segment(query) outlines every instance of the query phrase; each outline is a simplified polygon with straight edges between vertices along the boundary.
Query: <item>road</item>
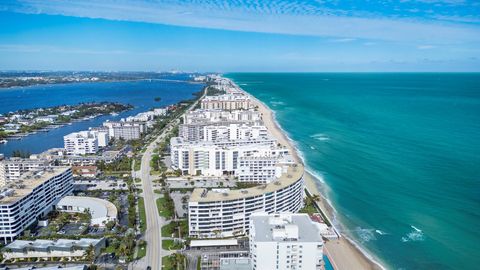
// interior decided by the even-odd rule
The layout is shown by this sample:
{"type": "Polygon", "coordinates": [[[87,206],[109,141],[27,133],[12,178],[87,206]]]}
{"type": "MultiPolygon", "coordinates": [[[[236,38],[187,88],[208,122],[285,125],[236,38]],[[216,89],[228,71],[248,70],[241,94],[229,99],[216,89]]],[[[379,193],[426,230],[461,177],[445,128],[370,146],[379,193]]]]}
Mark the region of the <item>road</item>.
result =
{"type": "MultiPolygon", "coordinates": [[[[143,194],[145,205],[147,226],[144,239],[147,243],[146,257],[143,260],[144,265],[139,265],[135,268],[141,269],[144,267],[150,266],[152,270],[161,269],[162,265],[162,257],[168,255],[167,253],[162,251],[162,245],[161,228],[165,223],[165,219],[159,216],[156,204],[156,197],[152,186],[152,182],[150,163],[153,151],[156,147],[158,142],[164,139],[165,137],[179,121],[180,115],[178,118],[174,119],[168,124],[157,138],[153,142],[149,144],[141,159],[141,168],[138,176],[140,176],[142,183],[143,194]]],[[[187,112],[193,109],[199,101],[207,94],[205,93],[194,103],[190,107],[187,112]]]]}

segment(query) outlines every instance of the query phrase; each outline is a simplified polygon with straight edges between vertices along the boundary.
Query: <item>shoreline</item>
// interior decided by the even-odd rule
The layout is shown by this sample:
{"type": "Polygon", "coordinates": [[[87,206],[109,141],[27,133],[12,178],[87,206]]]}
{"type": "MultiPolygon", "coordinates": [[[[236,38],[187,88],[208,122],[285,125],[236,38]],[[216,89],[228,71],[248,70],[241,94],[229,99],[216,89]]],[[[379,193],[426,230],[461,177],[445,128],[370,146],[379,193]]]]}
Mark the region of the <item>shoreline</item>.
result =
{"type": "MultiPolygon", "coordinates": [[[[336,270],[350,269],[367,270],[387,269],[382,265],[376,259],[360,246],[353,240],[344,234],[340,233],[335,229],[341,237],[336,240],[330,240],[325,242],[325,253],[336,270]]],[[[230,79],[229,79],[235,87],[250,97],[254,105],[258,106],[258,111],[261,113],[264,124],[271,134],[274,137],[283,145],[287,147],[295,161],[299,163],[305,164],[305,158],[301,155],[296,142],[289,138],[286,132],[281,127],[276,119],[274,111],[270,109],[267,105],[252,95],[241,88],[230,79]]],[[[305,183],[305,187],[310,194],[319,196],[321,200],[315,202],[320,210],[329,220],[333,220],[335,210],[326,197],[320,191],[316,183],[322,180],[318,179],[305,168],[304,177],[305,183]]],[[[329,221],[334,228],[333,223],[329,221]]]]}

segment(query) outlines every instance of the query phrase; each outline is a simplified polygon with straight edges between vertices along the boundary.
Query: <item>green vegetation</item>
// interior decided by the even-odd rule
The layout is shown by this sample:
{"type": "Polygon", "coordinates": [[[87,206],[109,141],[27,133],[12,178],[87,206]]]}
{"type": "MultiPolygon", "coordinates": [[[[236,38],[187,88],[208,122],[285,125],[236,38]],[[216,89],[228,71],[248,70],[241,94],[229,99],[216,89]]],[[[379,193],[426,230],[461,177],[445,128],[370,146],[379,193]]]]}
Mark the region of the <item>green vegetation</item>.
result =
{"type": "Polygon", "coordinates": [[[146,249],[147,243],[145,241],[141,240],[138,243],[137,248],[138,246],[137,256],[136,258],[137,260],[143,258],[146,254],[146,249]]]}
{"type": "Polygon", "coordinates": [[[314,203],[316,201],[320,200],[320,197],[317,195],[312,196],[308,194],[307,195],[304,200],[304,207],[298,212],[303,213],[312,214],[319,213],[319,212],[314,203]]]}
{"type": "MultiPolygon", "coordinates": [[[[12,115],[20,115],[24,118],[30,121],[26,124],[21,124],[20,127],[19,132],[23,134],[46,128],[50,125],[55,125],[68,123],[74,120],[94,116],[107,114],[127,110],[132,108],[134,106],[111,102],[95,102],[91,103],[82,103],[75,105],[63,105],[51,107],[19,110],[5,114],[7,118],[12,115]],[[54,116],[51,121],[38,121],[38,117],[44,117],[46,116],[54,116]]],[[[9,120],[3,124],[17,124],[19,120],[9,120]]],[[[5,133],[1,133],[0,139],[9,135],[5,133]]],[[[0,123],[0,128],[3,126],[0,123]]]]}
{"type": "Polygon", "coordinates": [[[188,224],[187,220],[182,220],[180,221],[172,221],[166,225],[164,225],[161,229],[161,233],[162,237],[173,237],[171,236],[178,238],[188,234],[188,224]]]}
{"type": "Polygon", "coordinates": [[[129,173],[131,172],[132,164],[132,159],[125,156],[123,156],[123,157],[111,163],[107,164],[105,162],[101,161],[97,162],[96,164],[99,170],[103,171],[106,174],[114,174],[129,173]]]}
{"type": "Polygon", "coordinates": [[[158,198],[156,201],[158,212],[159,210],[159,215],[168,219],[173,218],[175,213],[174,207],[174,203],[172,199],[168,193],[164,193],[164,195],[162,198],[158,198]]]}
{"type": "Polygon", "coordinates": [[[185,270],[186,268],[186,259],[184,255],[177,253],[175,253],[169,256],[164,256],[162,259],[162,269],[165,270],[185,270]]]}
{"type": "Polygon", "coordinates": [[[164,239],[166,240],[162,240],[162,248],[166,250],[176,250],[180,249],[184,246],[183,243],[175,242],[174,240],[170,239],[164,239]]]}
{"type": "Polygon", "coordinates": [[[138,200],[139,215],[140,221],[140,229],[142,233],[144,233],[146,229],[147,225],[145,208],[144,199],[143,197],[139,197],[138,200]]]}
{"type": "Polygon", "coordinates": [[[15,157],[27,158],[32,154],[28,151],[18,150],[14,150],[13,152],[12,150],[12,155],[10,156],[15,157]]]}

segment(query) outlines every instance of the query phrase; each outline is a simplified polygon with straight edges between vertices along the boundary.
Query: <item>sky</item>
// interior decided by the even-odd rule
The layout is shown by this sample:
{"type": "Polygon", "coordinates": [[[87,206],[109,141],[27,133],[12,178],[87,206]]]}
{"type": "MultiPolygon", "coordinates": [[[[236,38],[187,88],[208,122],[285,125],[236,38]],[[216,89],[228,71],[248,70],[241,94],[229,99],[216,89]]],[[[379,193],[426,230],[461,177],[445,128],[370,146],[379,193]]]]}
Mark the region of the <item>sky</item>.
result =
{"type": "Polygon", "coordinates": [[[359,72],[432,71],[447,72],[480,71],[480,1],[454,0],[408,0],[390,1],[356,0],[352,1],[272,0],[185,0],[181,1],[169,0],[54,0],[1,0],[0,5],[0,70],[84,70],[129,71],[166,71],[171,70],[225,72],[246,71],[279,72],[359,72]]]}

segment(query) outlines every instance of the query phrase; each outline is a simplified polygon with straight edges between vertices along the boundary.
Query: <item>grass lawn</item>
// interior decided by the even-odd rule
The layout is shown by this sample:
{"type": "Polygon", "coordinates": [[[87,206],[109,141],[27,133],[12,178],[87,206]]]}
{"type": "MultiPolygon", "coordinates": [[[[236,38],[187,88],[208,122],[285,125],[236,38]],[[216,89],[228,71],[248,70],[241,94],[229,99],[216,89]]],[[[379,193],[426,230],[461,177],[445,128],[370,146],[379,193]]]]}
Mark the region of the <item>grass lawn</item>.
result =
{"type": "Polygon", "coordinates": [[[141,179],[139,178],[135,178],[135,183],[140,183],[141,181],[141,179]]]}
{"type": "Polygon", "coordinates": [[[170,239],[164,239],[166,240],[162,240],[162,248],[166,250],[177,250],[182,248],[183,246],[183,244],[173,242],[175,241],[170,239]]]}
{"type": "Polygon", "coordinates": [[[141,159],[139,158],[137,159],[135,159],[134,170],[137,171],[141,169],[141,159]]]}
{"type": "Polygon", "coordinates": [[[171,218],[173,215],[173,209],[170,209],[166,207],[166,200],[163,196],[162,198],[158,198],[156,201],[158,212],[159,210],[159,215],[166,218],[171,218]]]}
{"type": "Polygon", "coordinates": [[[179,256],[179,261],[176,261],[176,257],[174,256],[166,256],[162,257],[162,269],[165,270],[184,270],[186,269],[185,264],[185,257],[183,256],[179,256]],[[178,267],[173,267],[176,265],[178,267]]]}
{"type": "Polygon", "coordinates": [[[166,256],[162,257],[162,269],[165,270],[175,270],[173,266],[174,260],[169,256],[166,256]]]}
{"type": "Polygon", "coordinates": [[[138,203],[140,222],[140,229],[142,233],[144,233],[146,229],[147,224],[146,223],[146,214],[145,210],[144,199],[143,197],[139,197],[138,199],[138,203]]]}
{"type": "Polygon", "coordinates": [[[162,237],[171,237],[172,235],[176,230],[175,231],[176,224],[173,222],[171,222],[166,225],[164,225],[161,229],[161,233],[162,237]]]}
{"type": "Polygon", "coordinates": [[[161,190],[157,189],[156,190],[155,188],[154,193],[159,194],[163,193],[162,192],[161,190]]]}
{"type": "Polygon", "coordinates": [[[138,247],[137,258],[135,259],[138,259],[143,258],[146,254],[146,247],[147,243],[145,241],[144,244],[138,247]]]}

